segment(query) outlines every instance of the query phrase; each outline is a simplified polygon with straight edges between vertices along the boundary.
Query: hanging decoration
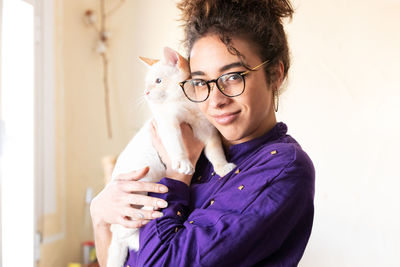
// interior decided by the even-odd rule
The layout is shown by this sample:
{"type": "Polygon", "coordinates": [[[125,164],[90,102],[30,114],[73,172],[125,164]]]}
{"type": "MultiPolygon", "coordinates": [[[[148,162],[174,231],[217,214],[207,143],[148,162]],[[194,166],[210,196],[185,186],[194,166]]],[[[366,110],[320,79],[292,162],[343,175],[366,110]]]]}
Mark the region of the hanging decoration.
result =
{"type": "Polygon", "coordinates": [[[107,129],[108,138],[111,139],[112,137],[112,128],[110,112],[110,99],[109,94],[110,90],[109,81],[109,74],[108,49],[109,40],[112,34],[107,30],[107,19],[114,13],[124,4],[125,0],[119,0],[114,6],[114,7],[107,11],[106,8],[105,0],[99,0],[100,8],[99,21],[96,12],[90,9],[86,10],[84,14],[84,21],[86,25],[92,27],[96,31],[98,38],[97,42],[96,51],[102,58],[103,72],[104,99],[105,107],[105,114],[107,129]]]}

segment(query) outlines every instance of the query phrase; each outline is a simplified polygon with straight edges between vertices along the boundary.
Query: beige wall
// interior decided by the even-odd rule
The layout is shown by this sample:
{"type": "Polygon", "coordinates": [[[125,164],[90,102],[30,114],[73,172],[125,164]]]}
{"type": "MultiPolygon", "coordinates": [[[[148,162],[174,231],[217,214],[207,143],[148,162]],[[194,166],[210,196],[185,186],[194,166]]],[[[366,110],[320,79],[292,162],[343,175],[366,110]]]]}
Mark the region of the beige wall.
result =
{"type": "MultiPolygon", "coordinates": [[[[293,62],[288,89],[281,98],[278,119],[288,123],[289,131],[309,153],[316,165],[316,212],[314,229],[301,266],[399,266],[400,262],[396,254],[400,249],[400,218],[398,214],[399,195],[396,190],[400,185],[396,159],[399,145],[400,130],[396,114],[400,114],[398,72],[400,38],[398,33],[400,6],[397,1],[296,0],[295,4],[297,12],[288,30],[293,62]]],[[[48,219],[54,230],[61,229],[63,202],[66,208],[66,239],[44,246],[41,266],[64,266],[69,261],[79,261],[84,194],[86,187],[92,187],[96,192],[101,189],[103,176],[100,161],[103,155],[119,153],[148,115],[146,107],[136,104],[142,90],[145,67],[137,60],[137,56],[159,57],[163,45],[179,48],[180,30],[177,26],[178,13],[172,0],[129,1],[108,21],[112,34],[110,51],[111,73],[111,105],[114,137],[111,141],[106,138],[100,58],[92,49],[95,43],[94,32],[82,24],[81,17],[85,9],[96,7],[98,0],[72,1],[56,0],[56,41],[58,122],[57,126],[58,146],[58,190],[60,213],[48,219]]]]}
{"type": "MultiPolygon", "coordinates": [[[[181,31],[176,20],[178,14],[173,1],[128,1],[112,16],[108,20],[108,28],[112,35],[110,42],[109,59],[110,63],[111,113],[114,135],[111,140],[107,138],[102,81],[102,68],[100,56],[95,52],[96,36],[94,30],[86,26],[82,21],[82,16],[86,9],[97,9],[99,0],[67,1],[57,0],[55,6],[55,29],[57,116],[57,213],[44,216],[43,236],[51,240],[42,246],[40,267],[66,266],[67,262],[80,261],[84,207],[85,189],[90,186],[96,194],[103,186],[103,177],[101,158],[106,155],[119,153],[148,116],[148,109],[144,103],[140,105],[138,99],[143,91],[144,77],[146,67],[138,60],[138,56],[143,56],[159,58],[162,54],[162,46],[169,46],[175,49],[180,49],[181,31]],[[56,241],[51,241],[54,236],[56,241]],[[65,232],[65,238],[61,237],[65,232]]],[[[106,1],[106,3],[115,3],[118,1],[106,1]]]]}

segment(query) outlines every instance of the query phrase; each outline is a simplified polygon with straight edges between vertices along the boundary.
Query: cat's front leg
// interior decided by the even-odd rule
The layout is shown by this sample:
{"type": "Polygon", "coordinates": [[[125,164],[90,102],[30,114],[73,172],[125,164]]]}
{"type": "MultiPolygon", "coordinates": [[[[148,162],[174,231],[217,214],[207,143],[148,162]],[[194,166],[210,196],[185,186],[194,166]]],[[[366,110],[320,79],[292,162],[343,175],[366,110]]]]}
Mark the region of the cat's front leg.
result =
{"type": "Polygon", "coordinates": [[[123,226],[115,224],[111,226],[112,235],[112,239],[109,248],[108,247],[107,267],[123,267],[125,262],[128,251],[128,245],[125,240],[126,238],[130,236],[137,231],[130,229],[124,228],[123,226]]]}
{"type": "Polygon", "coordinates": [[[170,122],[168,123],[159,123],[157,120],[157,128],[158,134],[167,153],[171,161],[171,167],[175,170],[181,173],[188,174],[194,174],[194,166],[190,161],[185,150],[179,121],[170,122]]]}
{"type": "Polygon", "coordinates": [[[237,166],[233,163],[231,163],[227,162],[225,154],[223,150],[223,149],[220,137],[215,131],[208,139],[205,144],[205,154],[213,166],[215,171],[218,175],[222,177],[224,176],[234,169],[237,166]]]}

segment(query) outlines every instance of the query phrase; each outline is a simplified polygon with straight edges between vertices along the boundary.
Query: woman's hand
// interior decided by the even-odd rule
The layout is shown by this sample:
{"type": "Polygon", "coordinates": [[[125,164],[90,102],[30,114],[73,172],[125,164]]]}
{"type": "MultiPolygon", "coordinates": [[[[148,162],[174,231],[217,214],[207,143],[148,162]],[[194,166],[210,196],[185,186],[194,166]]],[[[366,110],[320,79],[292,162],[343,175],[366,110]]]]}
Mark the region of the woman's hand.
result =
{"type": "Polygon", "coordinates": [[[93,224],[98,227],[105,226],[109,227],[112,224],[119,224],[128,228],[140,228],[152,219],[162,216],[162,213],[156,210],[160,208],[164,208],[168,205],[165,200],[136,193],[134,192],[147,192],[164,193],[168,191],[167,187],[163,185],[151,182],[147,182],[137,181],[145,176],[149,170],[149,166],[144,169],[120,175],[113,180],[92,200],[90,208],[93,224]],[[139,209],[142,206],[152,206],[154,210],[152,211],[139,209]]]}
{"type": "MultiPolygon", "coordinates": [[[[156,126],[156,122],[153,120],[151,124],[152,140],[154,146],[158,152],[162,160],[166,166],[166,176],[172,179],[179,180],[189,185],[191,181],[192,176],[183,174],[178,172],[171,168],[171,161],[167,153],[157,132],[156,126]]],[[[196,166],[196,164],[204,147],[204,144],[194,136],[193,132],[189,124],[183,123],[180,125],[184,146],[189,159],[193,166],[196,166]]]]}

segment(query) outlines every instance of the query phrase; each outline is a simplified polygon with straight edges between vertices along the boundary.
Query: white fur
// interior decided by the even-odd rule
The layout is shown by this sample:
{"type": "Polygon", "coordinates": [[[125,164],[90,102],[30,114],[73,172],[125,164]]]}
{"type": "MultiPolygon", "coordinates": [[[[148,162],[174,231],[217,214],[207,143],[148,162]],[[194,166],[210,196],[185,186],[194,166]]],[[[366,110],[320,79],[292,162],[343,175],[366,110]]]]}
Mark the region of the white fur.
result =
{"type": "MultiPolygon", "coordinates": [[[[146,77],[145,96],[157,125],[157,131],[170,158],[174,169],[184,174],[193,174],[194,168],[187,157],[181,137],[180,124],[184,122],[190,124],[196,137],[205,144],[205,154],[213,165],[216,173],[222,177],[235,168],[235,164],[227,162],[222,148],[220,137],[216,129],[211,125],[198,108],[196,103],[190,102],[184,95],[178,83],[188,78],[189,74],[187,63],[181,56],[171,49],[165,47],[163,60],[151,66],[146,77]],[[156,83],[157,78],[161,79],[161,83],[156,83]]],[[[149,173],[140,181],[158,182],[165,174],[165,168],[152,144],[150,129],[150,119],[133,138],[118,158],[112,177],[114,179],[120,174],[142,169],[147,166],[151,167],[149,173]]],[[[107,267],[122,267],[127,256],[128,248],[137,251],[139,247],[139,229],[126,229],[120,225],[111,225],[112,239],[108,252],[108,258],[107,267]]],[[[153,207],[142,207],[151,211],[153,207]]]]}

